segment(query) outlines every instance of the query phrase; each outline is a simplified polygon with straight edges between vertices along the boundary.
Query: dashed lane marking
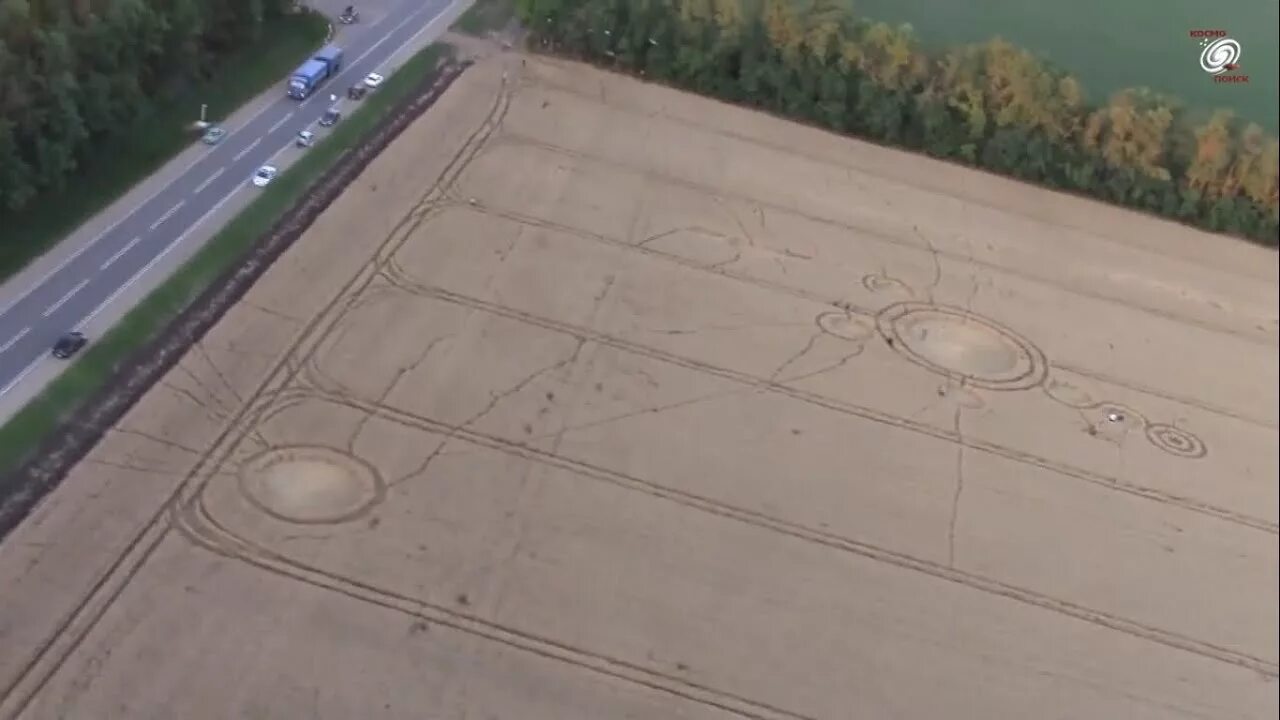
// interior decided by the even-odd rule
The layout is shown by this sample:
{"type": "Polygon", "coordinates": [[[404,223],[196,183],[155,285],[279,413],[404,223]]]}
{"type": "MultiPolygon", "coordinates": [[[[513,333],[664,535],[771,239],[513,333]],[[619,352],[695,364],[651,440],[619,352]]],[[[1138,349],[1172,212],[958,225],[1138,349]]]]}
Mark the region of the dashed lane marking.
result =
{"type": "Polygon", "coordinates": [[[128,251],[141,241],[142,237],[140,236],[134,238],[124,246],[118,250],[103,263],[100,267],[101,270],[105,270],[128,251]]]}
{"type": "Polygon", "coordinates": [[[83,278],[78,284],[47,308],[43,313],[43,317],[48,317],[55,312],[85,286],[89,283],[89,278],[83,278]]]}

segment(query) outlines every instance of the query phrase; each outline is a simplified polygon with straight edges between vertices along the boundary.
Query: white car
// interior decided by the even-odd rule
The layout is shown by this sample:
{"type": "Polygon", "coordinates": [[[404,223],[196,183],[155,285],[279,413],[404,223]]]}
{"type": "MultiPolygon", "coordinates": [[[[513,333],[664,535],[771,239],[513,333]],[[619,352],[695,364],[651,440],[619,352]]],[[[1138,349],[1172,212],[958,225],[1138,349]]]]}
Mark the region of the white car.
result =
{"type": "Polygon", "coordinates": [[[364,85],[370,89],[375,89],[381,85],[385,80],[384,76],[375,72],[370,72],[364,79],[364,85]]]}
{"type": "Polygon", "coordinates": [[[255,173],[252,178],[253,185],[260,188],[268,185],[278,174],[278,170],[275,166],[269,165],[262,165],[255,173]]]}

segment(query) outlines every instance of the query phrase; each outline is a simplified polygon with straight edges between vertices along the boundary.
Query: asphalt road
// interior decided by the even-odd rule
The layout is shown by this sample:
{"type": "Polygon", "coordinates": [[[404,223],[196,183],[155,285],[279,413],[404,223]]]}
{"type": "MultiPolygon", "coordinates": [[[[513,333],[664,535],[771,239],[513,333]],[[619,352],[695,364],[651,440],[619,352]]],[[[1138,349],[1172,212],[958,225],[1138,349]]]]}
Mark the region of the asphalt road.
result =
{"type": "Polygon", "coordinates": [[[51,346],[63,332],[83,327],[144,276],[238,193],[262,192],[249,182],[256,169],[267,162],[284,168],[298,131],[310,128],[320,140],[326,130],[315,125],[327,108],[344,103],[346,89],[372,71],[378,70],[403,47],[419,40],[439,16],[453,5],[453,0],[401,0],[388,3],[385,13],[362,14],[361,24],[345,27],[336,41],[346,53],[339,75],[323,84],[309,99],[300,102],[285,97],[285,77],[280,78],[279,97],[239,127],[228,128],[229,134],[190,166],[176,180],[118,218],[101,234],[74,252],[28,288],[21,288],[0,311],[0,398],[11,391],[43,363],[61,362],[50,357],[51,346]],[[331,103],[330,94],[340,99],[331,103]]]}

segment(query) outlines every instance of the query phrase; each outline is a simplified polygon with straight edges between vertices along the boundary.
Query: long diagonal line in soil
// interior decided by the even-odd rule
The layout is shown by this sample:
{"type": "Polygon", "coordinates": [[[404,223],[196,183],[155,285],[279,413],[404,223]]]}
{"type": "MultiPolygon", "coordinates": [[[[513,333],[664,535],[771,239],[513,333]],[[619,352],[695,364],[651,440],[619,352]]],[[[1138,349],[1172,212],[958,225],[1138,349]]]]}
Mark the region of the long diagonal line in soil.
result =
{"type": "Polygon", "coordinates": [[[819,529],[812,528],[653,481],[637,477],[581,460],[560,455],[519,442],[469,428],[459,429],[446,423],[396,409],[346,397],[318,395],[321,399],[437,435],[444,434],[480,446],[681,504],[688,507],[917,572],[1064,615],[1096,625],[1222,662],[1250,669],[1270,677],[1280,674],[1276,663],[1228,648],[1027,589],[819,529]]]}
{"type": "Polygon", "coordinates": [[[852,233],[869,240],[895,248],[929,252],[956,262],[966,263],[1054,288],[1070,294],[1125,308],[1155,317],[1195,326],[1208,332],[1225,335],[1266,348],[1275,348],[1275,337],[1261,337],[1259,332],[1244,332],[1182,315],[1159,307],[1119,299],[1106,294],[1066,284],[1054,277],[1035,274],[972,257],[967,253],[957,253],[937,248],[922,247],[879,229],[852,221],[815,215],[765,199],[708,186],[704,183],[651,168],[638,167],[622,161],[555,144],[537,137],[516,132],[505,132],[501,138],[502,143],[536,148],[552,153],[608,167],[633,175],[649,178],[715,196],[729,198],[767,208],[770,212],[797,216],[825,226],[852,233]]]}
{"type": "Polygon", "coordinates": [[[995,443],[967,436],[960,437],[950,430],[793,387],[784,383],[713,365],[627,340],[602,332],[536,315],[499,304],[429,285],[415,285],[404,288],[409,292],[540,327],[554,332],[600,343],[627,352],[767,390],[810,404],[911,432],[955,443],[962,443],[967,448],[1042,468],[1060,475],[1153,501],[1172,505],[1274,535],[1280,530],[1274,523],[1187,497],[1140,485],[1119,478],[1107,476],[995,443]]]}
{"type": "Polygon", "coordinates": [[[510,647],[679,697],[753,720],[811,720],[808,716],[628,661],[482,618],[415,597],[399,593],[304,563],[297,562],[278,552],[239,536],[223,525],[207,511],[199,497],[175,515],[174,524],[191,542],[209,551],[318,588],[338,593],[358,601],[394,610],[446,627],[510,647]]]}
{"type": "MultiPolygon", "coordinates": [[[[466,209],[591,240],[674,263],[697,271],[711,273],[798,298],[830,304],[864,315],[875,315],[876,308],[856,305],[843,298],[832,298],[782,282],[770,280],[735,270],[725,262],[710,265],[649,246],[653,237],[635,243],[562,224],[550,219],[494,205],[466,209]]],[[[710,196],[724,196],[759,205],[769,203],[738,195],[654,170],[640,168],[534,140],[523,140],[521,136],[505,133],[500,139],[505,142],[517,141],[571,157],[604,165],[615,169],[695,191],[710,196]]],[[[1280,429],[1280,425],[1253,417],[1189,396],[1156,389],[1125,379],[1084,372],[1077,366],[1053,363],[1054,367],[1078,374],[1085,374],[1112,385],[1156,396],[1211,413],[1268,429],[1280,429]]],[[[792,215],[825,225],[839,227],[897,247],[937,256],[948,254],[938,249],[927,250],[880,233],[843,222],[816,217],[783,206],[769,206],[772,213],[792,215]]],[[[1030,282],[1057,288],[1063,291],[1137,310],[1142,308],[1076,288],[1058,287],[1054,282],[1004,267],[979,261],[966,254],[947,256],[957,261],[984,267],[994,272],[1021,278],[1030,282]]],[[[1161,319],[1198,326],[1198,322],[1176,314],[1160,314],[1161,319]]],[[[1217,327],[1201,328],[1216,332],[1227,332],[1217,327]]]]}
{"type": "MultiPolygon", "coordinates": [[[[710,127],[702,123],[670,115],[660,111],[647,113],[651,117],[659,117],[670,123],[710,134],[717,135],[788,155],[801,157],[817,164],[837,169],[847,174],[856,173],[864,178],[867,184],[876,184],[883,187],[887,182],[905,190],[920,191],[984,208],[996,212],[1084,234],[1090,239],[1128,250],[1133,250],[1130,245],[1094,231],[1064,222],[1031,214],[1012,211],[1008,208],[987,203],[978,198],[956,196],[937,189],[911,185],[903,181],[869,173],[860,166],[834,161],[831,155],[815,153],[794,145],[785,145],[722,127],[710,127]]],[[[568,86],[541,78],[536,83],[542,87],[600,104],[599,97],[585,93],[579,88],[568,86]]],[[[1216,327],[1217,332],[1235,334],[1258,341],[1256,334],[1251,335],[1216,327]]],[[[1157,308],[1145,308],[1141,309],[1158,314],[1164,312],[1157,308]]],[[[1271,346],[1275,344],[1276,338],[1272,335],[1268,339],[1271,346]]],[[[885,240],[894,242],[893,238],[885,236],[885,240]]],[[[1084,198],[1090,202],[1098,202],[1090,198],[1084,198]]],[[[1210,324],[1207,329],[1216,329],[1210,324]]],[[[1043,188],[1035,188],[1043,193],[1043,188]]]]}

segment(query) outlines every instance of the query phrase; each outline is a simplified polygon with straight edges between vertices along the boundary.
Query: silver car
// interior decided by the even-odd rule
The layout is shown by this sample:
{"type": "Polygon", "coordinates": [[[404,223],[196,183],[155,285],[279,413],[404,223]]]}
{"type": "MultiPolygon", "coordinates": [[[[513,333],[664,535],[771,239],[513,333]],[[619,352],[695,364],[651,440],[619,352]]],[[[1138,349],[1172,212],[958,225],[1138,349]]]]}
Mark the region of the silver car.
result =
{"type": "Polygon", "coordinates": [[[279,171],[274,165],[263,165],[255,172],[252,178],[252,184],[257,187],[262,188],[266,187],[277,175],[279,171]]]}

